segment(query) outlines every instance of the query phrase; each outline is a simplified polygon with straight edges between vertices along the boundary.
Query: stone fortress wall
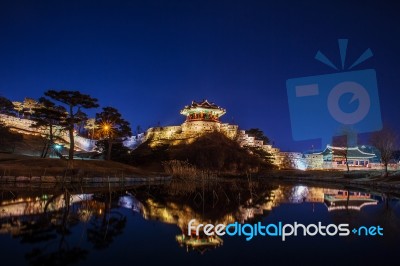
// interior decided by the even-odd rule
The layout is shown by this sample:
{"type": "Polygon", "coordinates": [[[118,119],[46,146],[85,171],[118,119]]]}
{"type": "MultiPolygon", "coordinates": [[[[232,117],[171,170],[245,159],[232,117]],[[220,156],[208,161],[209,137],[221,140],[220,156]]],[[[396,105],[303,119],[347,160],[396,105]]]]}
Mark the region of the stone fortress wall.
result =
{"type": "MultiPolygon", "coordinates": [[[[7,126],[11,128],[11,130],[21,133],[28,134],[45,136],[46,132],[39,128],[34,128],[31,126],[35,123],[31,120],[0,114],[0,120],[7,126]]],[[[95,140],[91,140],[80,136],[75,133],[74,139],[76,147],[81,150],[89,152],[94,150],[96,142],[95,140]]],[[[56,136],[60,138],[66,143],[69,143],[69,135],[67,131],[63,130],[59,127],[56,127],[55,131],[59,132],[56,136]]]]}

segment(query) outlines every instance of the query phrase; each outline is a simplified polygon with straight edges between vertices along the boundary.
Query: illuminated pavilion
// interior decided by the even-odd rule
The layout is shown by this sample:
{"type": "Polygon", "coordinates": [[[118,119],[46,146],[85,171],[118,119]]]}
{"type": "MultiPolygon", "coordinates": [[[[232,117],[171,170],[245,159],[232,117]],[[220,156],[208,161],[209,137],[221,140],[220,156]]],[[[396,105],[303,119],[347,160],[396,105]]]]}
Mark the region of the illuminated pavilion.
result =
{"type": "Polygon", "coordinates": [[[218,122],[219,124],[219,117],[220,117],[226,113],[226,110],[220,107],[213,103],[208,102],[208,100],[204,100],[201,102],[192,101],[191,105],[185,106],[183,110],[181,110],[181,114],[186,116],[186,122],[203,121],[218,122]]]}
{"type": "Polygon", "coordinates": [[[358,147],[336,147],[327,145],[326,149],[319,154],[323,154],[323,160],[329,162],[333,162],[339,165],[345,165],[346,156],[349,166],[367,167],[371,160],[377,156],[373,153],[368,153],[363,151],[358,147]]]}
{"type": "MultiPolygon", "coordinates": [[[[203,133],[207,132],[216,131],[227,133],[227,128],[228,124],[221,124],[219,118],[226,113],[226,110],[206,100],[200,102],[192,101],[191,105],[186,106],[182,109],[180,113],[186,117],[185,121],[182,125],[182,131],[190,133],[203,133]]],[[[233,132],[230,134],[225,134],[229,137],[228,135],[236,135],[237,131],[237,126],[232,127],[233,132]]],[[[235,136],[231,136],[232,138],[235,136]]]]}

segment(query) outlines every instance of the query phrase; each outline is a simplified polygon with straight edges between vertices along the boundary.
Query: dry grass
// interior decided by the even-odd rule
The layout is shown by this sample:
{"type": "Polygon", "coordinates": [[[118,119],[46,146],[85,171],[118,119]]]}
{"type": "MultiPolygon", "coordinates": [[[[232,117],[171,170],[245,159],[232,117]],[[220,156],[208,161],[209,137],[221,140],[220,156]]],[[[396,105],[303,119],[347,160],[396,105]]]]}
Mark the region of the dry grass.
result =
{"type": "Polygon", "coordinates": [[[211,180],[216,178],[216,176],[215,172],[204,170],[199,169],[195,166],[186,161],[172,160],[168,160],[170,161],[163,161],[162,164],[164,167],[165,171],[167,174],[181,179],[190,180],[206,179],[211,180]]]}
{"type": "Polygon", "coordinates": [[[10,154],[0,154],[0,176],[33,176],[56,175],[63,175],[67,173],[70,174],[84,176],[96,176],[100,177],[105,176],[114,176],[118,177],[125,176],[149,176],[158,175],[161,173],[151,173],[129,165],[110,161],[96,160],[73,160],[73,168],[69,167],[67,160],[45,158],[45,159],[27,156],[10,154]]]}
{"type": "Polygon", "coordinates": [[[163,161],[162,164],[164,167],[166,173],[175,177],[181,177],[194,178],[196,177],[198,173],[198,169],[194,166],[190,164],[186,161],[172,160],[168,161],[163,161]]]}

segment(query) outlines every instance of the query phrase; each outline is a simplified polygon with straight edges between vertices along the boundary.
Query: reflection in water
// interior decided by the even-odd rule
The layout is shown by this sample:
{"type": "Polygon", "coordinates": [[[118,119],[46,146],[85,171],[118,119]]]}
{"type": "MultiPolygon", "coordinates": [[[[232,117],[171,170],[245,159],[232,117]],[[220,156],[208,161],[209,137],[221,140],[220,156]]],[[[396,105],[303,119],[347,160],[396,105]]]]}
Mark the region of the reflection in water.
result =
{"type": "Polygon", "coordinates": [[[186,247],[187,251],[190,249],[199,251],[202,254],[206,252],[209,248],[215,248],[220,246],[223,244],[223,240],[220,237],[216,236],[209,236],[201,235],[197,237],[198,236],[188,236],[184,234],[181,234],[176,236],[176,240],[180,245],[182,247],[186,247]]]}
{"type": "Polygon", "coordinates": [[[324,200],[328,208],[328,211],[342,210],[346,210],[351,209],[359,211],[364,207],[370,205],[377,205],[378,201],[374,199],[372,199],[370,194],[366,193],[358,192],[340,191],[336,191],[336,193],[326,193],[324,196],[324,200]]]}
{"type": "Polygon", "coordinates": [[[71,211],[72,205],[80,203],[90,197],[90,195],[71,195],[66,189],[62,195],[44,195],[34,197],[20,198],[12,200],[6,200],[1,202],[1,233],[9,232],[23,243],[35,244],[42,243],[47,243],[40,247],[36,244],[33,249],[25,255],[26,259],[33,265],[55,265],[73,263],[86,258],[88,251],[77,246],[70,247],[67,236],[71,233],[71,229],[79,223],[79,212],[71,211]]]}
{"type": "Polygon", "coordinates": [[[235,222],[252,223],[268,219],[269,215],[284,205],[302,206],[303,203],[312,203],[314,212],[314,205],[323,206],[335,223],[345,222],[359,224],[363,222],[359,215],[365,207],[377,207],[380,202],[385,202],[385,208],[378,208],[379,215],[373,216],[373,223],[379,223],[398,228],[399,222],[398,214],[396,210],[397,200],[392,205],[389,195],[362,192],[342,189],[324,188],[296,185],[283,185],[249,180],[241,181],[230,181],[190,182],[174,182],[151,186],[139,186],[123,191],[104,189],[88,190],[84,192],[77,188],[78,194],[67,188],[55,194],[33,193],[24,195],[4,190],[0,201],[0,234],[10,234],[21,243],[30,245],[32,249],[24,255],[31,265],[62,265],[73,264],[86,259],[91,251],[108,249],[113,244],[124,245],[115,240],[122,235],[127,227],[136,225],[130,224],[126,208],[150,221],[158,221],[165,224],[176,225],[180,232],[174,236],[177,244],[189,251],[195,250],[203,254],[208,250],[225,246],[223,241],[230,241],[230,238],[209,237],[203,234],[198,237],[188,237],[187,227],[190,220],[195,219],[197,223],[228,224],[235,222]],[[386,217],[390,224],[383,221],[386,217]]]}
{"type": "Polygon", "coordinates": [[[100,194],[100,198],[96,198],[93,194],[72,194],[65,188],[64,193],[56,195],[45,194],[33,197],[20,197],[1,201],[0,208],[1,212],[0,219],[1,224],[0,233],[8,233],[23,243],[35,244],[33,249],[25,255],[26,259],[33,265],[63,265],[72,264],[85,259],[89,250],[80,247],[79,245],[71,246],[69,240],[74,228],[81,223],[85,223],[86,229],[87,240],[93,244],[93,248],[98,249],[105,248],[112,242],[114,238],[122,233],[126,223],[126,218],[117,211],[111,209],[111,196],[100,194]]]}
{"type": "MultiPolygon", "coordinates": [[[[65,195],[50,195],[45,194],[32,198],[30,197],[7,200],[1,202],[0,213],[0,218],[7,217],[14,217],[32,215],[36,215],[41,214],[45,212],[51,212],[59,210],[65,207],[66,202],[64,196],[65,195]]],[[[69,203],[72,204],[80,202],[87,200],[91,198],[92,194],[76,194],[69,196],[69,203]]]]}
{"type": "MultiPolygon", "coordinates": [[[[259,221],[270,213],[273,209],[284,203],[298,204],[304,202],[323,203],[329,212],[339,210],[355,210],[360,211],[362,207],[369,205],[376,205],[378,200],[371,198],[371,194],[359,192],[352,192],[335,189],[300,186],[273,186],[257,182],[237,182],[225,184],[222,190],[220,184],[210,184],[206,188],[201,184],[191,185],[190,190],[183,186],[178,193],[174,189],[169,190],[164,187],[158,187],[147,190],[145,194],[138,192],[136,197],[131,194],[120,197],[119,202],[120,206],[128,208],[142,214],[145,219],[162,221],[163,223],[174,224],[180,228],[182,234],[176,235],[177,242],[188,250],[196,250],[202,253],[211,248],[221,247],[224,241],[218,237],[210,237],[203,234],[199,236],[188,236],[187,228],[190,220],[195,219],[197,224],[222,224],[226,225],[237,221],[242,223],[259,221]],[[218,202],[220,198],[225,198],[226,201],[222,203],[218,202]],[[212,210],[218,209],[217,214],[212,210]]],[[[172,189],[183,184],[171,184],[172,189]]]]}

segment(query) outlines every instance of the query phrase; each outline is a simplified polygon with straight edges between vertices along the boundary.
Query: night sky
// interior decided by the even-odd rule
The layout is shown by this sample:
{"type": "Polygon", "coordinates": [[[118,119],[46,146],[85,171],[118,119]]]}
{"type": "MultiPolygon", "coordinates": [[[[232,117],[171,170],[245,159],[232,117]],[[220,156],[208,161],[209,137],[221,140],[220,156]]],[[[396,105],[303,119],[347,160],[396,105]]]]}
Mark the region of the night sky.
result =
{"type": "MultiPolygon", "coordinates": [[[[244,129],[255,127],[261,128],[281,150],[306,150],[320,145],[318,140],[308,141],[294,141],[291,133],[286,86],[286,79],[334,73],[336,71],[313,58],[319,49],[336,64],[341,65],[337,39],[344,38],[349,39],[346,63],[354,62],[367,48],[371,48],[374,56],[354,69],[360,70],[372,68],[376,70],[383,123],[388,124],[400,132],[398,116],[400,112],[400,66],[400,8],[387,1],[320,1],[151,1],[8,1],[0,0],[0,94],[12,100],[22,100],[26,97],[38,98],[48,89],[78,90],[99,99],[101,106],[110,105],[117,108],[131,124],[133,129],[138,125],[145,129],[159,123],[164,126],[181,124],[185,118],[178,112],[193,100],[207,99],[226,109],[227,113],[221,120],[238,124],[244,129]]],[[[94,115],[95,109],[88,114],[94,115]]]]}

